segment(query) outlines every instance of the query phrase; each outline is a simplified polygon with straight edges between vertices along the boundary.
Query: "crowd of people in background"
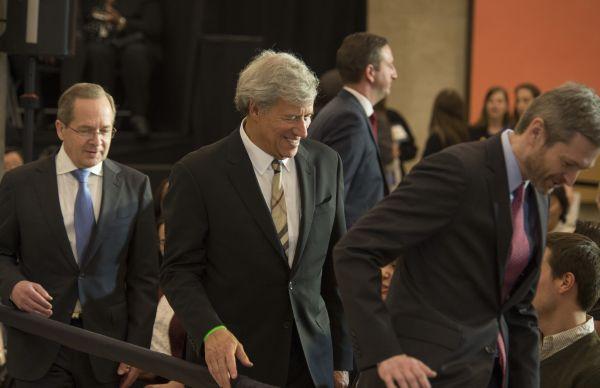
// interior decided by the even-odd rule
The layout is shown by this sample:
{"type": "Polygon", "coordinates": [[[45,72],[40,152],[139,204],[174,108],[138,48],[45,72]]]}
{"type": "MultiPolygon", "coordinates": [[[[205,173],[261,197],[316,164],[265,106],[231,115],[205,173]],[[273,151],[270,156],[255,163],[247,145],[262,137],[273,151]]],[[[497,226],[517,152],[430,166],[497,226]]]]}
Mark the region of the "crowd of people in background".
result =
{"type": "MultiPolygon", "coordinates": [[[[600,145],[600,98],[584,85],[568,84],[543,94],[532,82],[515,87],[512,113],[507,90],[499,86],[488,88],[478,120],[469,126],[464,98],[454,89],[443,89],[434,97],[422,159],[410,173],[406,165],[419,154],[413,130],[402,113],[389,106],[388,97],[398,76],[388,39],[367,32],[346,36],[337,53],[336,68],[324,73],[320,79],[296,56],[267,50],[255,57],[240,74],[234,101],[244,120],[227,138],[184,156],[151,195],[147,176],[107,158],[114,133],[115,104],[112,97],[117,61],[128,78],[133,66],[136,80],[125,84],[125,94],[134,112],[131,120],[140,138],[148,137],[147,100],[139,96],[159,55],[151,46],[160,29],[153,2],[106,2],[104,9],[87,8],[83,17],[87,63],[99,64],[93,53],[111,60],[94,74],[104,86],[78,82],[61,96],[55,127],[62,144],[26,166],[18,148],[4,151],[4,177],[0,186],[0,296],[5,304],[206,366],[209,374],[222,387],[241,374],[276,386],[311,387],[430,387],[430,381],[451,384],[474,382],[487,387],[515,386],[584,387],[600,385],[600,223],[578,221],[580,197],[571,187],[579,170],[591,167],[600,145]],[[583,106],[578,122],[558,133],[549,110],[571,117],[578,107],[560,103],[571,98],[583,106]],[[47,229],[41,215],[53,221],[47,229]]],[[[10,328],[8,354],[16,387],[51,386],[114,386],[117,379],[125,386],[180,388],[184,385],[132,366],[87,356],[10,328]],[[18,350],[33,347],[40,351],[30,355],[18,350]]]]}

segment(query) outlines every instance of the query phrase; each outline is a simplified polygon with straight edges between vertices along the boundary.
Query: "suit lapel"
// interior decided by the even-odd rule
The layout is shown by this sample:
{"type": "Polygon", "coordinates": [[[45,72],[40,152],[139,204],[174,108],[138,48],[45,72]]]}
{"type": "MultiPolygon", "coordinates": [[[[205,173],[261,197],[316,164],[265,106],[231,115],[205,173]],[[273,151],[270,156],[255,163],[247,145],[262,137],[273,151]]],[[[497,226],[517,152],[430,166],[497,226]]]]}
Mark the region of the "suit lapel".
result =
{"type": "Polygon", "coordinates": [[[364,119],[367,125],[368,135],[373,143],[376,150],[377,159],[383,183],[384,195],[389,195],[389,190],[385,176],[385,173],[381,159],[380,151],[377,140],[374,136],[372,127],[369,119],[364,112],[364,109],[356,97],[346,90],[342,89],[340,92],[341,96],[355,105],[354,109],[364,113],[364,119]]]}
{"type": "Polygon", "coordinates": [[[497,257],[497,267],[499,296],[503,285],[505,269],[512,237],[512,219],[510,207],[508,180],[500,136],[496,136],[486,141],[487,166],[490,170],[488,177],[489,190],[493,198],[493,208],[497,233],[497,245],[496,249],[497,257]]]}
{"type": "Polygon", "coordinates": [[[302,256],[312,224],[315,207],[315,179],[314,166],[308,161],[307,152],[302,143],[295,158],[299,187],[300,185],[301,205],[301,217],[299,223],[299,234],[292,266],[292,273],[297,269],[298,263],[302,256]]]}
{"type": "Polygon", "coordinates": [[[81,266],[84,268],[89,265],[101,244],[105,236],[107,229],[114,224],[120,196],[121,181],[119,172],[120,168],[109,160],[104,160],[103,165],[102,190],[102,199],[99,218],[93,232],[85,258],[81,266]]]}
{"type": "Polygon", "coordinates": [[[70,244],[64,223],[58,192],[55,158],[53,157],[47,159],[43,164],[38,167],[39,178],[35,182],[36,192],[38,196],[38,200],[50,229],[54,235],[63,254],[71,266],[78,270],[79,269],[70,244]]]}
{"type": "Polygon", "coordinates": [[[228,138],[228,158],[227,173],[232,185],[237,192],[240,198],[262,231],[269,242],[282,258],[288,267],[287,259],[277,235],[270,212],[265,201],[255,175],[253,167],[238,131],[234,131],[228,138]]]}

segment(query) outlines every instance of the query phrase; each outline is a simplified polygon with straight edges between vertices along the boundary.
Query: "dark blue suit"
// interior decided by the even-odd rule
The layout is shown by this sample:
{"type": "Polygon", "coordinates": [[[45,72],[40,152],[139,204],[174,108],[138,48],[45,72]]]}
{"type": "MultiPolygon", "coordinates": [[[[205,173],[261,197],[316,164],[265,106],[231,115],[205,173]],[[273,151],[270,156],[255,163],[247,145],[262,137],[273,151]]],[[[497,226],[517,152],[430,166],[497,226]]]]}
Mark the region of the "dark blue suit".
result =
{"type": "Polygon", "coordinates": [[[328,103],[319,113],[309,128],[309,137],[324,143],[338,152],[342,159],[344,174],[345,198],[345,211],[346,223],[348,230],[353,223],[385,196],[388,191],[377,145],[373,136],[369,120],[358,100],[350,93],[343,88],[335,98],[328,103]]]}

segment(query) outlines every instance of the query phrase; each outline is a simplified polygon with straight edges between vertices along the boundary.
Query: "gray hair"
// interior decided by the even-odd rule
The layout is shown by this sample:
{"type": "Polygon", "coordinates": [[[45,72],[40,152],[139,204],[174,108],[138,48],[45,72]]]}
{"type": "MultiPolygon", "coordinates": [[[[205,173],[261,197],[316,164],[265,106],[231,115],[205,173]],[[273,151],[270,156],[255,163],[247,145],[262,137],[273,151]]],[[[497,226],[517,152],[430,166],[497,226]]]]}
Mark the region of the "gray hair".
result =
{"type": "Polygon", "coordinates": [[[98,98],[106,97],[109,103],[113,113],[113,120],[116,113],[116,109],[113,97],[99,85],[91,83],[76,83],[66,90],[60,97],[58,103],[57,119],[68,126],[73,119],[73,110],[75,99],[100,99],[98,98]]]}
{"type": "Polygon", "coordinates": [[[268,108],[274,105],[280,98],[290,103],[301,105],[313,104],[317,93],[318,79],[314,73],[308,68],[304,62],[293,55],[288,53],[265,50],[257,56],[241,71],[238,81],[234,100],[237,110],[246,116],[248,112],[250,102],[254,103],[260,108],[268,108]]]}
{"type": "Polygon", "coordinates": [[[546,136],[546,145],[550,146],[558,142],[568,143],[576,133],[580,133],[596,146],[600,146],[600,98],[593,89],[581,84],[570,82],[545,93],[534,99],[517,124],[515,129],[516,133],[523,133],[533,120],[539,117],[544,121],[546,136]]]}

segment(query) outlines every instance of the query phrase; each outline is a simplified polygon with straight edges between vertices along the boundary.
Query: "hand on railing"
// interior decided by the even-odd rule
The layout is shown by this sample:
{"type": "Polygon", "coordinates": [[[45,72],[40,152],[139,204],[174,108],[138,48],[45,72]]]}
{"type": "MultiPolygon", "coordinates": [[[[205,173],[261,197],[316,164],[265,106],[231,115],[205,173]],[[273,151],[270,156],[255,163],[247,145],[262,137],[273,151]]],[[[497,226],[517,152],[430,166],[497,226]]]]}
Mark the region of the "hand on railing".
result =
{"type": "Polygon", "coordinates": [[[245,352],[243,346],[231,332],[225,328],[212,332],[205,340],[205,359],[210,373],[219,386],[225,388],[231,388],[230,379],[235,379],[238,377],[237,370],[236,359],[240,361],[244,366],[249,367],[254,366],[245,352]]]}
{"type": "Polygon", "coordinates": [[[11,300],[20,310],[32,313],[36,313],[45,317],[50,317],[52,314],[52,306],[50,302],[53,298],[49,294],[40,284],[24,280],[18,282],[13,288],[10,297],[11,300]]]}

